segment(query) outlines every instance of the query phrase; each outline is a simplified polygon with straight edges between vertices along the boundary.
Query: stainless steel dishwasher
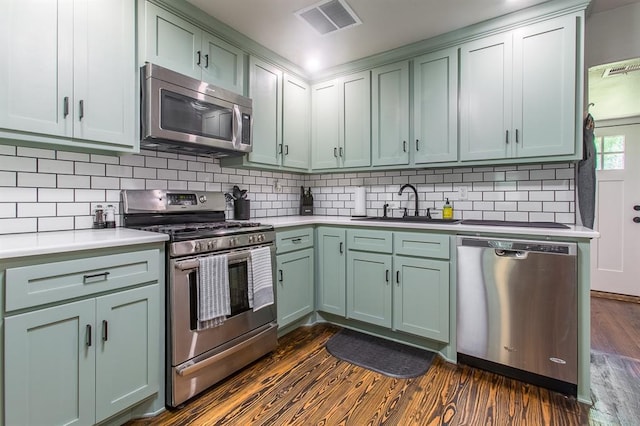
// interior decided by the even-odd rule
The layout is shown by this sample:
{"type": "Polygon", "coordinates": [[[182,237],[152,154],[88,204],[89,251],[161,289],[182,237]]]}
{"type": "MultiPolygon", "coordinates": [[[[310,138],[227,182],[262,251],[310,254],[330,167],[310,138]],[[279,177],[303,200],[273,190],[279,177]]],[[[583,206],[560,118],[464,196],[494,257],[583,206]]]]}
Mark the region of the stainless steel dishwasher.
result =
{"type": "Polygon", "coordinates": [[[460,362],[495,372],[575,396],[577,390],[577,248],[576,243],[484,238],[458,236],[457,241],[457,353],[460,362]]]}

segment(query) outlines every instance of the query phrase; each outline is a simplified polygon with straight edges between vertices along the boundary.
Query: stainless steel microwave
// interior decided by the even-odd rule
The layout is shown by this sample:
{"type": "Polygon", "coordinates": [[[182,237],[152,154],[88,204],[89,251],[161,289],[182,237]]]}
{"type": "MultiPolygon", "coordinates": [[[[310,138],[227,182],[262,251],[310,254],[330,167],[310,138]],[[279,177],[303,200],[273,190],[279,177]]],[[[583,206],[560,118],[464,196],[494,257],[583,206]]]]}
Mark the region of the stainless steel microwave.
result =
{"type": "Polygon", "coordinates": [[[141,148],[190,154],[202,154],[218,157],[241,155],[252,151],[252,100],[248,98],[147,62],[141,69],[142,82],[141,117],[141,148]]]}

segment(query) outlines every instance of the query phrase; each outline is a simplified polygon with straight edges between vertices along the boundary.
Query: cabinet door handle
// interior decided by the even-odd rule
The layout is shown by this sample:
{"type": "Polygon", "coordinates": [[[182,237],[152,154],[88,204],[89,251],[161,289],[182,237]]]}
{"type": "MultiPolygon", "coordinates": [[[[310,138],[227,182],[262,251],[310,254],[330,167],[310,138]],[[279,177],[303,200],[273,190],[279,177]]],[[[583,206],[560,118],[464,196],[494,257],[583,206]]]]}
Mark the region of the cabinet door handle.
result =
{"type": "Polygon", "coordinates": [[[209,54],[206,54],[204,55],[205,59],[205,68],[208,68],[209,64],[209,54]]]}
{"type": "Polygon", "coordinates": [[[385,280],[388,284],[389,280],[389,272],[391,272],[387,269],[385,272],[385,280]]]}
{"type": "Polygon", "coordinates": [[[86,346],[88,347],[92,346],[92,328],[90,324],[87,324],[86,327],[86,346]]]}
{"type": "Polygon", "coordinates": [[[339,253],[342,254],[344,253],[343,246],[343,242],[340,242],[339,245],[339,253]]]}
{"type": "Polygon", "coordinates": [[[108,339],[108,322],[107,320],[103,320],[102,323],[102,339],[103,341],[107,341],[108,339]]]}
{"type": "Polygon", "coordinates": [[[505,143],[508,144],[509,142],[509,132],[510,131],[506,130],[505,143]]]}
{"type": "Polygon", "coordinates": [[[343,157],[343,149],[341,146],[339,149],[339,157],[343,157]]]}
{"type": "Polygon", "coordinates": [[[283,148],[283,144],[278,144],[278,150],[277,154],[281,155],[283,151],[282,152],[283,148]]]}
{"type": "Polygon", "coordinates": [[[201,51],[197,51],[196,54],[197,52],[197,65],[201,65],[201,51]]]}
{"type": "Polygon", "coordinates": [[[278,280],[281,284],[283,281],[283,271],[281,269],[277,272],[279,272],[279,278],[278,280]]]}
{"type": "Polygon", "coordinates": [[[86,275],[83,276],[83,283],[86,284],[88,280],[95,278],[103,277],[103,280],[107,280],[110,273],[111,272],[106,271],[104,272],[94,274],[86,275]]]}
{"type": "Polygon", "coordinates": [[[419,151],[419,139],[416,139],[416,151],[419,151]]]}
{"type": "Polygon", "coordinates": [[[79,102],[79,120],[81,121],[84,117],[84,102],[85,101],[81,100],[79,102]]]}
{"type": "Polygon", "coordinates": [[[400,282],[400,271],[396,271],[396,282],[399,286],[400,282]]]}
{"type": "Polygon", "coordinates": [[[403,152],[407,152],[407,146],[406,141],[403,141],[403,152]]]}
{"type": "Polygon", "coordinates": [[[518,143],[519,143],[519,131],[517,128],[515,131],[515,142],[518,143]]]}
{"type": "Polygon", "coordinates": [[[333,149],[334,153],[334,157],[336,158],[338,157],[337,153],[337,149],[335,146],[333,149]]]}
{"type": "Polygon", "coordinates": [[[285,149],[284,155],[288,155],[289,153],[289,151],[288,144],[285,144],[284,147],[284,151],[285,149]]]}
{"type": "Polygon", "coordinates": [[[69,114],[69,97],[67,96],[66,95],[63,99],[63,117],[66,118],[69,114]]]}

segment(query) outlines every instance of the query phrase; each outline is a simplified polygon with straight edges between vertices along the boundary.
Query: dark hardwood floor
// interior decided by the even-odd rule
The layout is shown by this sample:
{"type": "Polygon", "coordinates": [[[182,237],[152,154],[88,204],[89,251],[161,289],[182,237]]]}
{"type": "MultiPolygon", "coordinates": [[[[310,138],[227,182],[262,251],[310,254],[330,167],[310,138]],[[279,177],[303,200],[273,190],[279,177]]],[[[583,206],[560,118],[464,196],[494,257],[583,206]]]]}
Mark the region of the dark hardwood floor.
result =
{"type": "MultiPolygon", "coordinates": [[[[628,410],[618,409],[619,413],[613,413],[621,402],[610,403],[605,401],[592,407],[579,403],[573,398],[467,366],[450,364],[437,357],[427,374],[414,379],[395,379],[337,360],[324,349],[324,343],[340,328],[327,324],[301,328],[281,338],[277,350],[215,386],[178,410],[168,411],[154,418],[128,422],[129,426],[154,425],[416,425],[581,425],[638,424],[638,417],[621,419],[620,415],[631,416],[628,410]]],[[[640,304],[592,297],[592,343],[594,351],[640,360],[640,304]]],[[[640,400],[640,395],[627,395],[634,401],[640,400]]],[[[604,389],[594,394],[606,394],[604,389]]]]}

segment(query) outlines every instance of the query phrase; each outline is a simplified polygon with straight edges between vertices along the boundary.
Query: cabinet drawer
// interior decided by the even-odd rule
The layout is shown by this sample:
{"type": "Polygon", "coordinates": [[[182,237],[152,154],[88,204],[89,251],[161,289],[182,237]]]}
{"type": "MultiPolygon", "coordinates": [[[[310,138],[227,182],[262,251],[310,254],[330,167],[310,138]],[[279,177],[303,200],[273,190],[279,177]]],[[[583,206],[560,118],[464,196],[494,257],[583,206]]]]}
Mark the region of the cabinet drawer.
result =
{"type": "Polygon", "coordinates": [[[160,253],[158,249],[91,257],[66,261],[39,264],[6,269],[6,311],[10,311],[75,298],[143,283],[157,281],[159,276],[160,253]]]}
{"type": "Polygon", "coordinates": [[[347,248],[350,250],[355,250],[384,253],[392,253],[393,246],[392,243],[392,232],[368,230],[347,230],[347,248]]]}
{"type": "Polygon", "coordinates": [[[394,242],[395,254],[402,255],[420,257],[426,257],[444,259],[450,259],[449,248],[450,237],[448,235],[410,232],[394,232],[394,242]]]}
{"type": "Polygon", "coordinates": [[[278,231],[276,234],[276,245],[277,253],[280,254],[309,247],[313,247],[314,242],[313,237],[313,228],[309,227],[285,231],[278,231]]]}

